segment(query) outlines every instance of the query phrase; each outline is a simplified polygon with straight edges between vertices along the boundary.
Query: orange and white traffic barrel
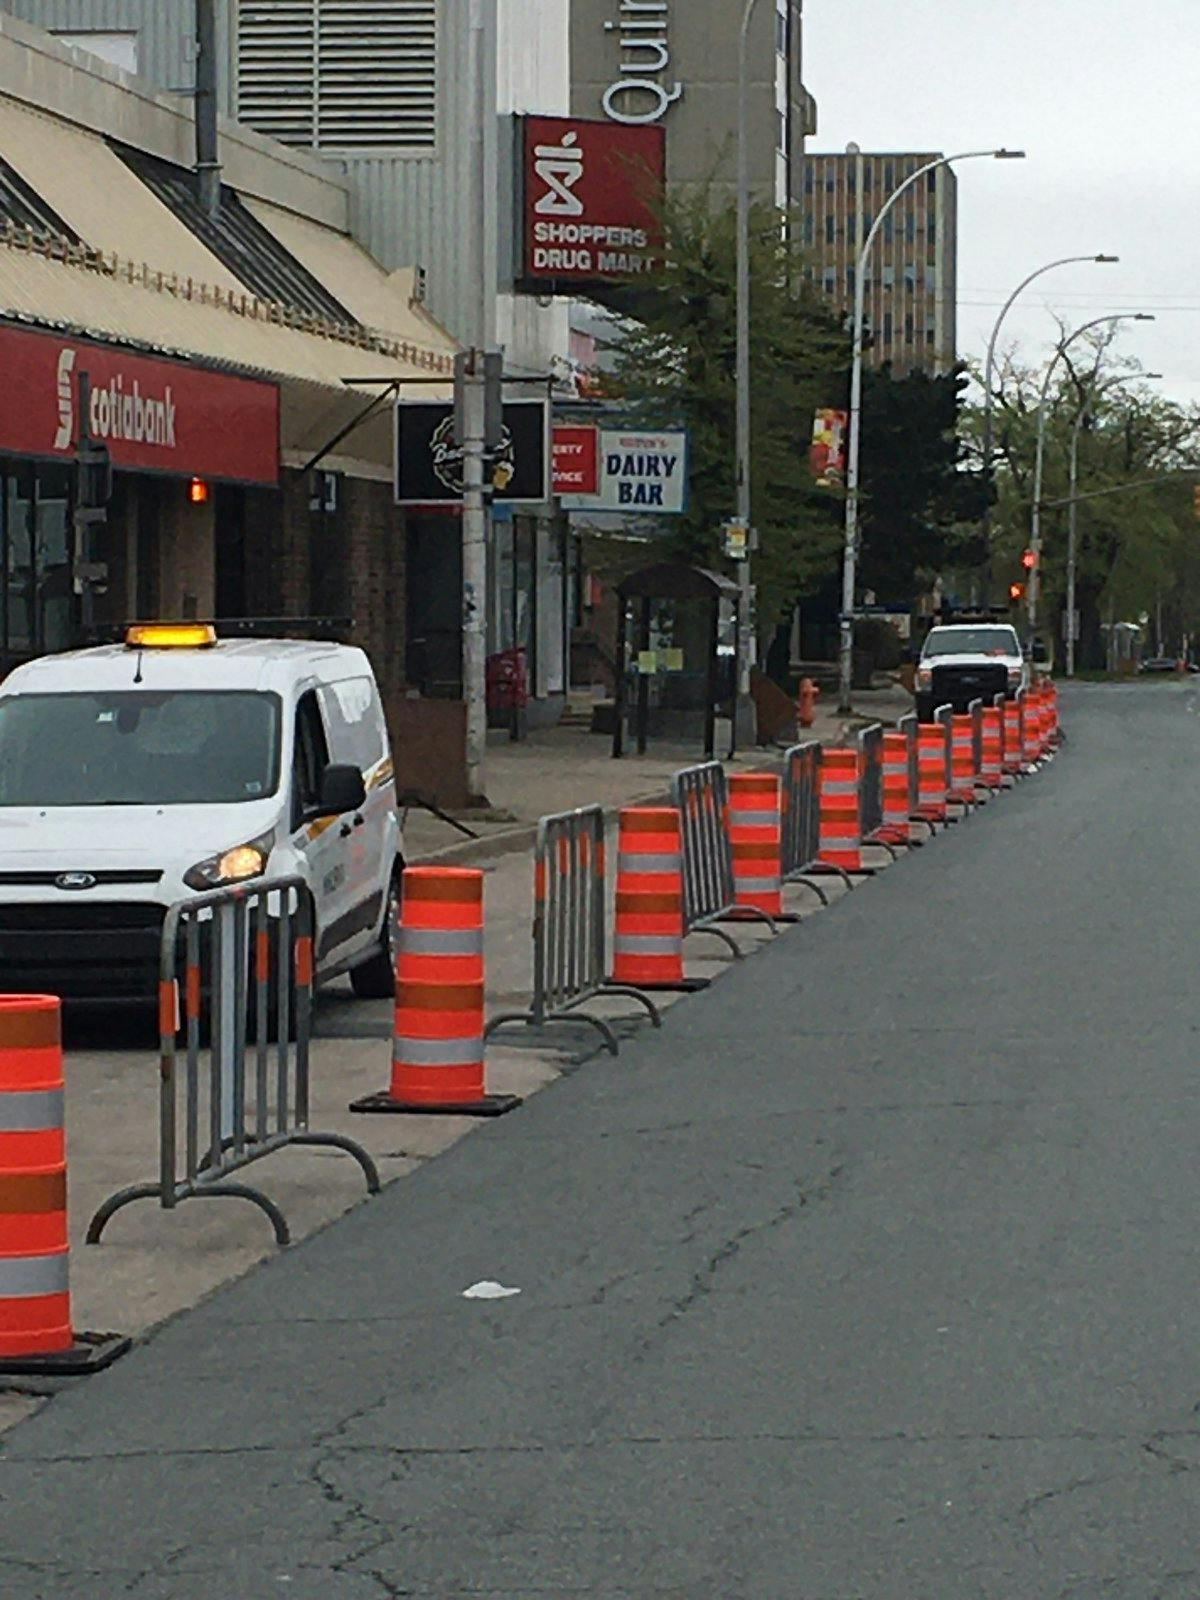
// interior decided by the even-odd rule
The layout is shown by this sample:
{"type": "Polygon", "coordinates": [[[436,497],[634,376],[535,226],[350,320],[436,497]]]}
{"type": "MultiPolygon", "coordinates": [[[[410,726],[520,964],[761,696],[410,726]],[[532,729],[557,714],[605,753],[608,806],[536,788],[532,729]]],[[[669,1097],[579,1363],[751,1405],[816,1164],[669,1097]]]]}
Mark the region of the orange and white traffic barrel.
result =
{"type": "Polygon", "coordinates": [[[909,844],[911,835],[910,818],[915,809],[914,799],[909,792],[908,738],[904,732],[885,731],[882,740],[882,825],[878,835],[881,841],[896,844],[909,844]]]}
{"type": "Polygon", "coordinates": [[[736,907],[752,908],[776,919],[783,916],[782,841],[782,786],[778,776],[767,773],[730,774],[728,781],[728,814],[736,907]]]}
{"type": "Polygon", "coordinates": [[[982,712],[982,758],[979,778],[984,786],[994,791],[1002,787],[1003,778],[1004,733],[1003,714],[999,706],[985,705],[982,712]]]}
{"type": "Polygon", "coordinates": [[[85,1373],[106,1366],[130,1345],[125,1337],[75,1334],[70,1297],[63,1061],[59,999],[51,996],[0,995],[0,1373],[51,1374],[85,1373]]]}
{"type": "Polygon", "coordinates": [[[858,753],[855,749],[827,748],[822,753],[819,816],[819,863],[849,872],[861,872],[863,868],[861,848],[858,753]]]}
{"type": "Polygon", "coordinates": [[[1041,754],[1039,690],[1031,688],[1025,691],[1023,703],[1022,728],[1022,770],[1027,772],[1032,770],[1038,761],[1041,754]]]}
{"type": "Polygon", "coordinates": [[[946,742],[946,731],[943,724],[936,722],[918,724],[918,800],[916,815],[922,820],[930,822],[947,821],[946,742]]]}
{"type": "Polygon", "coordinates": [[[1020,775],[1023,768],[1023,757],[1021,727],[1021,706],[1015,697],[1005,701],[1003,708],[1003,742],[1002,769],[1004,774],[1015,777],[1020,775]]]}
{"type": "Polygon", "coordinates": [[[677,990],[703,988],[707,980],[686,978],[684,971],[684,892],[681,814],[673,807],[625,807],[619,812],[612,983],[642,990],[677,990]]]}
{"type": "Polygon", "coordinates": [[[352,1103],[351,1111],[484,1116],[502,1115],[521,1103],[518,1096],[489,1094],[485,1088],[484,957],[483,873],[479,869],[422,865],[404,870],[397,961],[391,1082],[388,1089],[352,1103]]]}
{"type": "Polygon", "coordinates": [[[969,712],[952,715],[951,724],[951,772],[952,784],[947,798],[952,802],[969,806],[976,802],[973,716],[969,712]]]}

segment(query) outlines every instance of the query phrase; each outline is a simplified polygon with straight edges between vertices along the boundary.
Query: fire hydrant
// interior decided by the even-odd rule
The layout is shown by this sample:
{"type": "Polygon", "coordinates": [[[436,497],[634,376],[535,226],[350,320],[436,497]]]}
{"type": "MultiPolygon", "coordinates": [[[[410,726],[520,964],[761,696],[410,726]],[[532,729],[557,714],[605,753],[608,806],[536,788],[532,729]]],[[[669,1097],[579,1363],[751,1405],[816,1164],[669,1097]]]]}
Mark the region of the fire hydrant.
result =
{"type": "Polygon", "coordinates": [[[819,690],[811,678],[805,677],[800,680],[797,707],[799,724],[801,728],[809,728],[813,725],[815,703],[819,696],[819,690]]]}

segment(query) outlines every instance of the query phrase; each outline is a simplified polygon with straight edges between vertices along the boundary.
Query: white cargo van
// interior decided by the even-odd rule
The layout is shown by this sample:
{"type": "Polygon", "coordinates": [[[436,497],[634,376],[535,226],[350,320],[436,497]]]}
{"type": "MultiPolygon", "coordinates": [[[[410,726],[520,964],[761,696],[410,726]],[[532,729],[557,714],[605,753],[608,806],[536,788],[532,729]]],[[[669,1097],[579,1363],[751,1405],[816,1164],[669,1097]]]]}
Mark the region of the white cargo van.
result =
{"type": "Polygon", "coordinates": [[[258,877],[303,876],[315,896],[317,981],[346,971],[361,996],[384,997],[392,992],[402,850],[386,724],[371,667],[362,651],[329,642],[219,639],[207,623],[131,627],[124,643],[39,659],[16,670],[0,686],[0,992],[40,991],[86,1002],[149,1001],[156,991],[158,946],[165,909],[190,894],[258,877]]]}

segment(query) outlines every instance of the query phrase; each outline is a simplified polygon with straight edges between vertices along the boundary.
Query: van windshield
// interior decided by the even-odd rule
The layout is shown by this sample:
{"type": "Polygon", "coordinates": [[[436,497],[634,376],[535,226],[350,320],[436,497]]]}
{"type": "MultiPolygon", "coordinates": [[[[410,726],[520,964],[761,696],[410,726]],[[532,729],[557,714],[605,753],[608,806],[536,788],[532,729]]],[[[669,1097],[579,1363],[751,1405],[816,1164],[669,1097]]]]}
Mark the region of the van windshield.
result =
{"type": "Polygon", "coordinates": [[[273,793],[279,780],[280,708],[277,696],[249,691],[116,692],[14,695],[0,698],[0,807],[45,807],[141,805],[220,804],[258,800],[273,793]]]}

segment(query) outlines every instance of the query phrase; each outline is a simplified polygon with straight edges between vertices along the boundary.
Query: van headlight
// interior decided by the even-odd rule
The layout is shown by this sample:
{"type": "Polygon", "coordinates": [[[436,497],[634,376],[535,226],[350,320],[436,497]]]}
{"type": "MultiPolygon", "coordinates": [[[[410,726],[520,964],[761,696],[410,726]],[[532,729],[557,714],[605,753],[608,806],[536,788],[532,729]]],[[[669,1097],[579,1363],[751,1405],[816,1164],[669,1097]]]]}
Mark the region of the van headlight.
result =
{"type": "Polygon", "coordinates": [[[1020,687],[1022,681],[1023,673],[1022,668],[1018,667],[1009,667],[1007,673],[1007,680],[1009,689],[1020,687]]]}
{"type": "Polygon", "coordinates": [[[191,888],[201,892],[259,877],[265,872],[274,840],[274,833],[270,832],[251,841],[230,848],[197,863],[184,874],[183,881],[191,888]]]}
{"type": "Polygon", "coordinates": [[[919,688],[928,689],[932,687],[932,668],[923,666],[917,668],[916,677],[916,683],[919,688]]]}

